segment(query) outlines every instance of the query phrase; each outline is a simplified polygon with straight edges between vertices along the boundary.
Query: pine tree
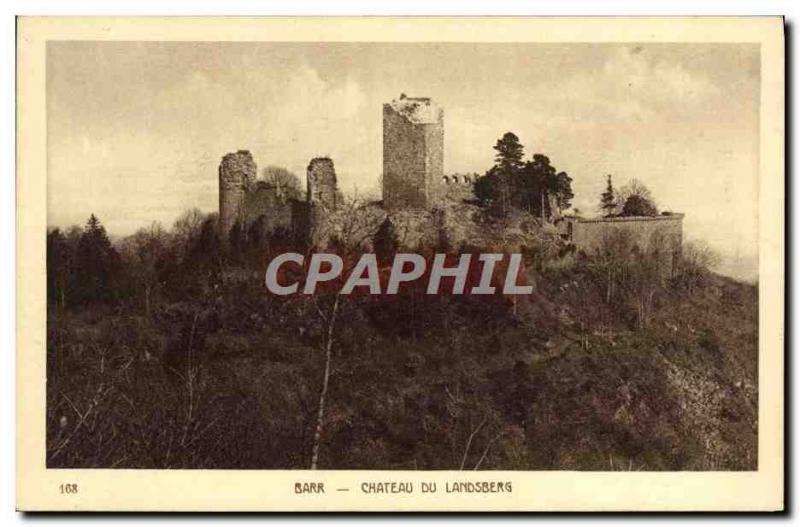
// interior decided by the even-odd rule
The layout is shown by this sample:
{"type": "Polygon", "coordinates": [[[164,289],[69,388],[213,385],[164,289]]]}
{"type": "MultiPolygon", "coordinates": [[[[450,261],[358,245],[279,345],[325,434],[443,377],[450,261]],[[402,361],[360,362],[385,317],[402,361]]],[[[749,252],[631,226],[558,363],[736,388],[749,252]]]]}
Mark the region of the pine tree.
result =
{"type": "Polygon", "coordinates": [[[555,191],[559,208],[562,210],[568,209],[571,205],[571,201],[574,197],[571,186],[572,178],[567,173],[562,171],[556,175],[556,187],[555,191]]]}
{"type": "Polygon", "coordinates": [[[499,211],[502,216],[507,215],[513,200],[512,192],[515,188],[524,164],[522,160],[524,155],[524,149],[516,135],[511,132],[506,132],[493,148],[497,151],[495,158],[496,163],[494,173],[497,192],[497,205],[499,205],[499,211]]]}
{"type": "Polygon", "coordinates": [[[497,177],[495,173],[496,169],[497,168],[493,167],[482,176],[477,177],[473,185],[473,192],[480,205],[484,207],[488,207],[498,200],[498,192],[497,177]]]}
{"type": "Polygon", "coordinates": [[[78,295],[82,301],[89,302],[110,300],[113,296],[112,286],[111,282],[118,265],[119,256],[109,240],[105,229],[95,215],[91,214],[78,243],[76,258],[76,269],[78,285],[78,295]]]}
{"type": "Polygon", "coordinates": [[[523,148],[519,141],[519,139],[513,132],[507,132],[498,140],[493,148],[497,151],[495,158],[497,166],[503,171],[509,173],[519,169],[523,166],[522,160],[524,155],[523,148]]]}
{"type": "Polygon", "coordinates": [[[534,154],[531,161],[527,162],[522,170],[518,188],[515,196],[520,208],[542,218],[543,222],[571,206],[571,201],[574,196],[571,185],[572,179],[565,171],[558,172],[546,155],[540,154],[534,154]],[[551,201],[550,196],[556,199],[551,201]],[[551,211],[551,207],[557,209],[551,211]]]}
{"type": "Polygon", "coordinates": [[[617,207],[616,198],[611,179],[612,175],[607,175],[607,184],[606,191],[601,196],[601,208],[605,217],[612,216],[617,207]]]}

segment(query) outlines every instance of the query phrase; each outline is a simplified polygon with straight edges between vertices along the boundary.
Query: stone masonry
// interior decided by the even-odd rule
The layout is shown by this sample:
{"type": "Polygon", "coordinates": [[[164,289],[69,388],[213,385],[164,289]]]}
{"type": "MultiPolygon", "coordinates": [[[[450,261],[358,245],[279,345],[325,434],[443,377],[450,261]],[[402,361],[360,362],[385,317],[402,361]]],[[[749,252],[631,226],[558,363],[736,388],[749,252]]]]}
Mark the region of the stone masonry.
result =
{"type": "Polygon", "coordinates": [[[246,150],[240,150],[234,153],[230,153],[224,156],[219,166],[219,224],[221,237],[226,240],[231,229],[237,222],[244,223],[244,204],[246,194],[256,178],[256,164],[250,152],[246,150]]]}
{"type": "Polygon", "coordinates": [[[670,276],[673,272],[677,261],[681,254],[683,214],[677,213],[669,213],[661,216],[647,217],[640,216],[630,217],[593,218],[566,217],[556,223],[563,239],[572,243],[576,249],[590,255],[598,251],[615,236],[624,235],[643,252],[661,255],[665,275],[670,276]]]}
{"type": "Polygon", "coordinates": [[[443,184],[443,110],[429,98],[409,98],[404,95],[383,106],[383,202],[386,209],[424,209],[430,207],[438,190],[443,184]]]}
{"type": "Polygon", "coordinates": [[[219,166],[219,236],[224,243],[229,241],[233,227],[238,225],[244,238],[254,228],[263,233],[271,233],[281,229],[292,236],[302,238],[312,231],[314,222],[326,222],[327,215],[338,207],[341,200],[333,161],[325,156],[312,159],[307,167],[307,200],[286,199],[275,186],[266,181],[257,179],[257,166],[250,152],[245,149],[224,155],[219,166]]]}
{"type": "MultiPolygon", "coordinates": [[[[443,110],[429,98],[411,98],[401,94],[400,98],[383,105],[383,149],[382,214],[389,214],[399,221],[403,216],[426,218],[442,204],[439,198],[448,197],[457,208],[474,207],[464,201],[472,197],[473,184],[479,174],[443,174],[443,110]]],[[[307,168],[307,191],[305,200],[285,199],[269,182],[257,180],[255,160],[248,150],[241,150],[224,156],[219,166],[219,224],[221,240],[227,241],[234,226],[238,224],[246,235],[253,225],[266,233],[283,229],[296,238],[302,238],[315,231],[314,226],[331,221],[337,208],[342,205],[333,161],[327,157],[313,157],[307,168]]],[[[669,213],[654,217],[621,217],[588,219],[574,216],[562,217],[553,196],[548,196],[549,213],[541,218],[543,227],[587,255],[595,253],[616,236],[623,235],[642,251],[659,254],[663,257],[663,269],[670,275],[681,252],[683,214],[669,213]]],[[[458,210],[465,217],[469,215],[467,210],[458,210]]],[[[454,223],[450,222],[447,230],[451,231],[454,223]]],[[[464,240],[472,237],[464,233],[464,240]]]]}
{"type": "Polygon", "coordinates": [[[330,158],[324,157],[319,157],[311,160],[307,169],[307,201],[321,206],[326,209],[331,210],[335,209],[337,205],[337,180],[333,162],[330,158]]]}

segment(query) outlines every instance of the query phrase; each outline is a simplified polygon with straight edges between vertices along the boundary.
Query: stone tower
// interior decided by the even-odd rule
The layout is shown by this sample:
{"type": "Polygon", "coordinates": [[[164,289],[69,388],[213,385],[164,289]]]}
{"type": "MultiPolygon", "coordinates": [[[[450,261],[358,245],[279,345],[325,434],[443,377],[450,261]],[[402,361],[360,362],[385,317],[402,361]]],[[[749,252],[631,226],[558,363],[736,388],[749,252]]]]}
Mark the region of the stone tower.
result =
{"type": "Polygon", "coordinates": [[[246,150],[240,150],[234,153],[225,154],[219,166],[219,222],[220,236],[223,240],[227,240],[231,229],[237,221],[244,222],[244,203],[247,191],[255,181],[257,167],[250,152],[246,150]]]}
{"type": "Polygon", "coordinates": [[[330,158],[324,157],[319,157],[311,160],[307,168],[307,202],[320,205],[325,209],[332,210],[336,208],[337,204],[337,180],[333,162],[330,158]]]}
{"type": "Polygon", "coordinates": [[[443,110],[429,98],[411,98],[401,94],[400,98],[383,105],[383,198],[384,206],[391,209],[406,208],[424,209],[429,207],[443,180],[443,110]]]}

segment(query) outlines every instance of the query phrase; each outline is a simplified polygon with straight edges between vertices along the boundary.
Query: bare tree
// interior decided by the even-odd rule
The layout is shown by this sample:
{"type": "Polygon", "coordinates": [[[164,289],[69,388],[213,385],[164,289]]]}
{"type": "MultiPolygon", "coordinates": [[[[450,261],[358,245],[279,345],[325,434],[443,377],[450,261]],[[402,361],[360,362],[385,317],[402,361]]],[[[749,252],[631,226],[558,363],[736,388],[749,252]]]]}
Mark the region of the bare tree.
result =
{"type": "Polygon", "coordinates": [[[684,243],[682,250],[680,259],[678,264],[677,283],[683,287],[691,293],[700,285],[714,267],[718,265],[719,261],[719,255],[705,243],[700,241],[684,243]]]}
{"type": "Polygon", "coordinates": [[[325,324],[324,339],[324,353],[325,360],[324,364],[323,381],[318,403],[316,424],[312,448],[311,469],[315,471],[318,467],[319,455],[324,427],[326,398],[328,390],[330,379],[332,363],[332,351],[334,339],[334,331],[341,295],[337,291],[332,306],[328,315],[323,312],[315,302],[319,315],[325,324]]]}
{"type": "Polygon", "coordinates": [[[624,213],[626,204],[632,198],[637,205],[634,209],[644,208],[649,210],[652,209],[654,215],[657,208],[657,204],[652,195],[651,191],[640,180],[633,178],[617,192],[616,207],[615,214],[620,215],[624,213]]]}
{"type": "MultiPolygon", "coordinates": [[[[341,206],[334,210],[321,210],[327,217],[324,222],[317,222],[318,226],[314,238],[319,243],[335,245],[346,265],[353,261],[368,240],[370,240],[380,225],[382,218],[373,208],[359,198],[356,191],[352,196],[344,200],[341,206]]],[[[317,416],[312,449],[311,470],[318,468],[320,451],[324,434],[326,399],[331,378],[336,325],[342,302],[341,289],[345,280],[341,280],[327,311],[317,297],[311,299],[323,325],[323,338],[322,347],[324,354],[323,380],[317,407],[317,416]]]]}
{"type": "Polygon", "coordinates": [[[168,235],[159,222],[154,222],[149,227],[141,229],[131,236],[122,241],[121,247],[122,251],[130,260],[135,262],[132,272],[143,291],[144,295],[145,312],[148,317],[151,312],[152,297],[158,291],[159,281],[158,265],[165,256],[168,249],[168,235]]]}
{"type": "Polygon", "coordinates": [[[197,239],[202,229],[202,226],[207,216],[199,208],[193,208],[187,210],[174,222],[172,236],[180,257],[184,255],[193,240],[197,239]]]}
{"type": "Polygon", "coordinates": [[[302,187],[300,179],[296,174],[283,167],[271,165],[266,167],[262,170],[262,179],[275,188],[278,195],[287,198],[299,199],[302,195],[302,187]]]}
{"type": "Polygon", "coordinates": [[[592,257],[591,266],[605,290],[605,303],[611,304],[620,281],[629,255],[631,251],[632,243],[631,237],[624,231],[617,231],[604,237],[600,246],[592,257]]]}
{"type": "Polygon", "coordinates": [[[636,255],[627,267],[627,281],[624,285],[628,290],[636,309],[638,328],[644,328],[648,325],[652,312],[655,295],[659,291],[660,280],[658,254],[647,253],[636,255]]]}

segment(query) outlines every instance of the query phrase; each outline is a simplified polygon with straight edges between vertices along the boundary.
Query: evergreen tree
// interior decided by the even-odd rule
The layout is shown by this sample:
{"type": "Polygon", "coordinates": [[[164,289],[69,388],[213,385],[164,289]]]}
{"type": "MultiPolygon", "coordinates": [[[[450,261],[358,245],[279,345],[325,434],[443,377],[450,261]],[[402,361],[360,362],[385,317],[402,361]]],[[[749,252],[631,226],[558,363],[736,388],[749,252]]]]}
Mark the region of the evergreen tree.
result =
{"type": "Polygon", "coordinates": [[[546,196],[547,188],[555,183],[556,170],[550,164],[549,158],[541,154],[534,154],[532,160],[527,162],[521,172],[515,197],[515,203],[517,207],[541,218],[546,209],[546,196]]]}
{"type": "Polygon", "coordinates": [[[495,164],[485,175],[476,179],[473,186],[474,193],[480,205],[491,208],[497,214],[505,217],[512,206],[547,220],[562,210],[570,207],[574,196],[571,186],[572,178],[565,172],[558,172],[552,165],[549,158],[542,154],[534,154],[530,161],[523,162],[523,148],[515,134],[508,132],[493,146],[496,151],[495,164]]]}
{"type": "Polygon", "coordinates": [[[605,217],[609,217],[613,215],[617,207],[615,192],[611,180],[612,176],[609,174],[607,177],[607,186],[605,192],[601,196],[601,208],[605,217]]]}
{"type": "Polygon", "coordinates": [[[505,216],[513,203],[515,191],[519,185],[520,173],[525,165],[523,161],[524,149],[516,135],[511,132],[507,132],[498,140],[493,148],[496,152],[494,166],[486,172],[484,176],[477,178],[473,185],[474,193],[480,204],[491,208],[493,212],[501,216],[505,216]]]}
{"type": "Polygon", "coordinates": [[[91,214],[78,243],[75,265],[77,284],[77,293],[80,301],[86,302],[105,301],[111,300],[113,296],[112,285],[113,276],[118,267],[119,258],[117,252],[112,246],[105,229],[95,215],[91,214]]]}
{"type": "Polygon", "coordinates": [[[499,185],[497,184],[498,178],[496,174],[496,167],[492,167],[482,176],[477,177],[473,185],[473,192],[480,205],[484,207],[488,207],[497,202],[499,198],[499,185]]]}
{"type": "Polygon", "coordinates": [[[523,161],[524,149],[516,135],[511,132],[507,132],[499,139],[494,147],[497,153],[495,157],[495,172],[497,191],[496,203],[499,207],[499,211],[502,216],[506,216],[513,203],[520,173],[524,165],[523,161]]]}
{"type": "Polygon", "coordinates": [[[522,168],[523,164],[522,160],[524,155],[524,147],[520,144],[518,136],[511,132],[507,132],[498,140],[493,148],[497,151],[495,158],[496,165],[502,172],[510,174],[522,168]]]}
{"type": "Polygon", "coordinates": [[[571,205],[571,201],[574,197],[571,186],[572,178],[567,173],[562,171],[557,174],[555,192],[559,208],[562,210],[568,209],[571,205]]]}
{"type": "Polygon", "coordinates": [[[574,196],[571,186],[572,179],[565,171],[558,172],[546,155],[540,154],[534,154],[532,160],[526,163],[521,175],[515,196],[518,207],[542,218],[550,218],[562,210],[570,207],[571,201],[574,196]],[[551,210],[553,204],[559,210],[551,210]],[[551,205],[550,196],[555,198],[551,205]]]}

